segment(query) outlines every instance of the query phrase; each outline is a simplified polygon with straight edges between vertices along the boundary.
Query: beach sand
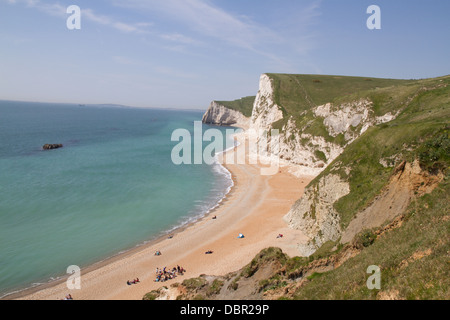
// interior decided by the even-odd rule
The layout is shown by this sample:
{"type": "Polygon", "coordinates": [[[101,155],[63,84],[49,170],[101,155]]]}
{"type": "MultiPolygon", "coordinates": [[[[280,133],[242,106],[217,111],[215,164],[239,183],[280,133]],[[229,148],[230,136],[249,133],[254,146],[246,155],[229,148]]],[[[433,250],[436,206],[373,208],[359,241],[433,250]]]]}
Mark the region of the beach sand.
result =
{"type": "MultiPolygon", "coordinates": [[[[313,177],[297,177],[289,173],[289,167],[280,167],[278,174],[270,176],[261,176],[259,165],[243,164],[227,164],[226,168],[231,172],[234,182],[234,186],[221,205],[202,219],[174,233],[172,238],[166,237],[152,242],[98,264],[81,270],[81,290],[68,290],[65,279],[53,284],[23,292],[18,296],[8,298],[35,300],[60,300],[70,293],[75,300],[141,300],[144,295],[152,290],[204,274],[211,275],[222,275],[239,270],[247,264],[263,249],[269,247],[279,247],[290,256],[297,256],[296,244],[306,239],[300,231],[290,229],[282,218],[302,195],[305,187],[313,177]],[[188,271],[184,275],[163,283],[154,282],[156,269],[166,267],[170,269],[179,265],[188,271]],[[125,282],[139,277],[140,283],[130,286],[125,282]],[[239,232],[246,237],[238,240],[239,232]],[[157,250],[161,251],[162,255],[154,256],[157,250]],[[211,249],[213,254],[204,254],[211,249]],[[283,238],[277,238],[278,234],[283,234],[283,238]]],[[[242,143],[237,149],[228,151],[228,153],[243,149],[246,145],[242,143]]]]}

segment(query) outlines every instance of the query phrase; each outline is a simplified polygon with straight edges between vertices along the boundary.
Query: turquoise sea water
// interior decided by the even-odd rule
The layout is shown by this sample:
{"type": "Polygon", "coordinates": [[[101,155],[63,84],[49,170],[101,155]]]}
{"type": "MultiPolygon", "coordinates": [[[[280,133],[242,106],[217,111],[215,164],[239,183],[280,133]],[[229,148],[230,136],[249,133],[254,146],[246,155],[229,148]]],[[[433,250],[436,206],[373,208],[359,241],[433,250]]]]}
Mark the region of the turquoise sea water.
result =
{"type": "Polygon", "coordinates": [[[0,297],[13,291],[49,281],[65,274],[68,266],[73,265],[84,267],[155,238],[203,215],[218,203],[228,191],[232,183],[228,172],[219,165],[174,165],[171,160],[171,150],[178,142],[171,142],[172,131],[183,127],[193,133],[194,121],[201,121],[202,111],[175,111],[148,109],[32,103],[0,101],[0,297]],[[42,146],[47,143],[62,143],[65,148],[43,152],[42,146]]]}

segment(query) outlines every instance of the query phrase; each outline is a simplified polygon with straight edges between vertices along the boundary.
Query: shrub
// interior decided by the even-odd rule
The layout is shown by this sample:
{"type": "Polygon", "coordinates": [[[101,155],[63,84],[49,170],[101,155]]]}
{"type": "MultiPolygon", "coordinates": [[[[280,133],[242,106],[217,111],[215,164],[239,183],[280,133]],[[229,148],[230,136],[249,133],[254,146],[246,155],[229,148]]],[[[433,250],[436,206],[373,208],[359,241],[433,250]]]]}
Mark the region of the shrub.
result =
{"type": "Polygon", "coordinates": [[[358,234],[355,238],[354,244],[356,248],[361,249],[368,247],[374,243],[377,237],[373,232],[369,230],[365,230],[358,234]]]}

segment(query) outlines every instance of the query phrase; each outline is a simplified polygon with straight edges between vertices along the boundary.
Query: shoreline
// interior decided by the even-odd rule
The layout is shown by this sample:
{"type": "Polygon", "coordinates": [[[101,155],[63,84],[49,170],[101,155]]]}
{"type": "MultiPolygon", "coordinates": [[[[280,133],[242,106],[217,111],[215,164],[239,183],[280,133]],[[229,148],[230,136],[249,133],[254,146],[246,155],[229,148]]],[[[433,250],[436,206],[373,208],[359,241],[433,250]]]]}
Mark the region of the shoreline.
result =
{"type": "MultiPolygon", "coordinates": [[[[82,274],[91,272],[115,262],[120,259],[124,259],[150,247],[152,247],[165,240],[170,236],[175,236],[204,219],[210,216],[228,201],[228,197],[232,194],[237,184],[237,183],[233,178],[233,174],[223,165],[222,165],[230,174],[232,183],[223,197],[210,209],[201,216],[186,222],[169,230],[160,232],[162,235],[157,236],[153,239],[144,241],[131,248],[123,250],[111,256],[90,264],[80,269],[82,274]]],[[[5,295],[0,298],[0,300],[13,300],[22,299],[41,291],[54,287],[66,282],[70,275],[62,275],[57,278],[44,283],[40,283],[35,286],[29,286],[22,289],[18,288],[10,293],[5,293],[5,295]]]]}
{"type": "MultiPolygon", "coordinates": [[[[80,269],[82,273],[88,273],[102,267],[114,262],[117,260],[126,258],[130,255],[134,254],[149,247],[156,245],[172,235],[174,236],[200,221],[211,215],[223,205],[227,202],[228,198],[232,193],[237,183],[233,177],[233,173],[224,165],[220,163],[219,158],[224,154],[232,150],[233,148],[219,152],[216,156],[218,158],[216,165],[220,166],[228,173],[231,184],[227,189],[223,197],[213,206],[202,214],[182,222],[170,229],[165,231],[161,231],[160,235],[156,235],[153,239],[146,240],[132,247],[120,251],[110,256],[98,261],[88,264],[80,269]]],[[[24,287],[13,288],[11,292],[5,292],[0,298],[0,300],[11,300],[20,299],[36,293],[37,292],[48,289],[66,282],[70,275],[59,275],[56,279],[49,279],[47,282],[37,283],[24,287]]]]}
{"type": "MultiPolygon", "coordinates": [[[[300,178],[292,175],[286,167],[280,169],[279,175],[263,177],[257,173],[261,166],[253,165],[220,164],[230,173],[232,184],[229,191],[219,203],[203,216],[172,231],[168,231],[161,236],[104,260],[81,269],[82,290],[67,290],[65,283],[69,276],[64,276],[60,279],[5,296],[1,299],[54,300],[63,299],[69,292],[77,300],[111,300],[142,299],[143,295],[152,290],[204,274],[221,275],[241,269],[261,250],[273,243],[291,255],[295,252],[295,245],[303,237],[297,230],[290,230],[282,219],[292,205],[303,193],[304,187],[314,178],[306,176],[300,178]],[[184,267],[187,271],[184,276],[180,276],[166,283],[154,283],[154,270],[158,267],[172,267],[177,265],[184,267]],[[138,277],[142,282],[129,288],[125,285],[126,281],[138,277]],[[241,241],[237,240],[238,229],[242,231],[247,237],[241,241]],[[281,233],[286,235],[282,241],[275,241],[275,236],[281,233]],[[156,250],[162,250],[162,256],[158,257],[153,255],[156,250]],[[214,250],[214,255],[204,255],[205,250],[214,250]],[[282,192],[290,192],[298,195],[285,196],[282,192]],[[248,214],[239,214],[244,209],[248,214]],[[270,208],[278,213],[276,215],[271,212],[270,208]],[[267,239],[270,231],[272,240],[267,239]],[[210,219],[217,214],[217,220],[210,219]]],[[[246,144],[241,144],[236,148],[225,152],[233,152],[246,144]]]]}

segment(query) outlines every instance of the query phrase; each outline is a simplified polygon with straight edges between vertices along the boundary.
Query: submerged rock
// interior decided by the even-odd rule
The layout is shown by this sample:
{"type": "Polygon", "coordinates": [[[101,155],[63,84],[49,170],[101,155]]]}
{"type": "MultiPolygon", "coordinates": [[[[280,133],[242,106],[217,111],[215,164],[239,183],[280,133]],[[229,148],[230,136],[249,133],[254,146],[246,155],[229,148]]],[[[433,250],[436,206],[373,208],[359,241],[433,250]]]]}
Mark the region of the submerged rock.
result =
{"type": "Polygon", "coordinates": [[[43,150],[49,150],[61,148],[64,146],[61,144],[46,144],[43,146],[43,150]]]}

